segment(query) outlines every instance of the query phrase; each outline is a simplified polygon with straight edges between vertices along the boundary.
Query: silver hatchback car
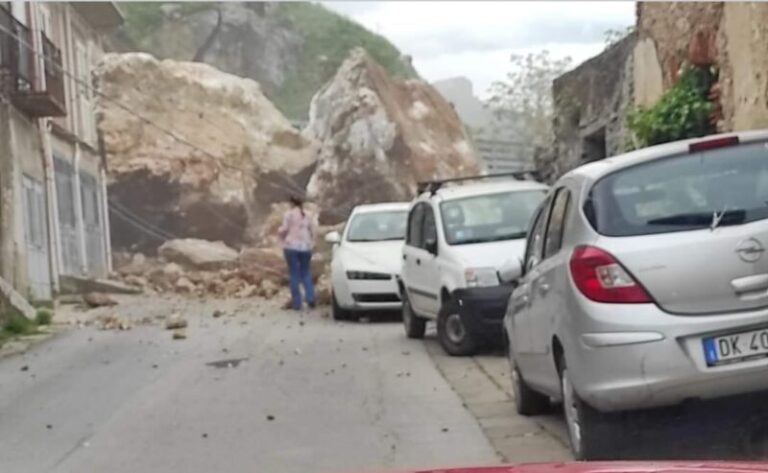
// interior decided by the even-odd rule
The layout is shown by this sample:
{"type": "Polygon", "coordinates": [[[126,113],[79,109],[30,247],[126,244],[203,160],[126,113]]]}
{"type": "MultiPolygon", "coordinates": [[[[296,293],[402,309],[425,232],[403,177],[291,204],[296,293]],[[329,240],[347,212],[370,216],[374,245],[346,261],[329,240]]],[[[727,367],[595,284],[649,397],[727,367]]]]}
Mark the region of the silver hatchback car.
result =
{"type": "Polygon", "coordinates": [[[531,222],[524,261],[503,270],[505,279],[520,278],[511,296],[504,323],[508,342],[518,411],[525,415],[540,413],[552,401],[562,401],[574,456],[583,459],[610,457],[614,441],[621,438],[613,412],[673,405],[691,399],[709,399],[768,389],[768,191],[768,131],[713,136],[656,146],[581,166],[559,179],[531,222]]]}

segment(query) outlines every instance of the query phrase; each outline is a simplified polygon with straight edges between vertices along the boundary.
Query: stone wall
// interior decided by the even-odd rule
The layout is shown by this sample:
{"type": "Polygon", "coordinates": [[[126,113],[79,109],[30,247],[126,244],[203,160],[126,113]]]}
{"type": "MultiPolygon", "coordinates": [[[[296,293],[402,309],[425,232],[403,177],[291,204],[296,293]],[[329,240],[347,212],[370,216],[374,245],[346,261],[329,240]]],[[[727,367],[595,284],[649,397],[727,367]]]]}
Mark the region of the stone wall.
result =
{"type": "Polygon", "coordinates": [[[656,47],[656,52],[663,75],[664,89],[668,88],[675,82],[679,68],[685,62],[691,60],[691,52],[695,57],[695,63],[711,62],[717,51],[715,42],[723,12],[723,2],[638,2],[637,7],[637,18],[636,27],[640,40],[651,38],[656,47]]]}
{"type": "Polygon", "coordinates": [[[621,152],[628,138],[625,126],[627,112],[636,106],[652,106],[675,82],[682,67],[687,64],[715,67],[720,77],[711,94],[718,106],[713,117],[720,132],[768,128],[768,4],[736,2],[639,2],[637,8],[636,33],[555,80],[553,87],[555,102],[555,152],[536,163],[543,173],[553,179],[582,163],[602,157],[595,149],[596,137],[605,137],[605,152],[607,156],[621,152]]]}
{"type": "Polygon", "coordinates": [[[632,53],[636,43],[636,36],[631,34],[602,53],[556,79],[553,84],[553,93],[555,105],[554,133],[555,137],[555,151],[553,156],[539,161],[536,165],[550,180],[583,163],[604,158],[623,151],[626,139],[624,116],[632,100],[632,72],[634,65],[632,53]]]}
{"type": "Polygon", "coordinates": [[[692,3],[642,2],[638,4],[637,26],[640,43],[646,45],[644,67],[635,69],[634,83],[647,85],[655,80],[656,70],[660,70],[663,78],[663,88],[667,89],[673,84],[679,69],[685,63],[716,66],[719,71],[718,90],[722,112],[718,125],[719,131],[744,130],[768,127],[768,22],[768,4],[738,2],[692,3]],[[656,54],[656,63],[650,58],[656,54]],[[656,51],[650,51],[651,45],[656,51]]]}
{"type": "Polygon", "coordinates": [[[725,4],[723,17],[720,27],[720,38],[718,42],[723,48],[721,62],[722,103],[724,119],[724,129],[729,130],[743,130],[761,128],[768,128],[768,4],[735,2],[725,4]]]}

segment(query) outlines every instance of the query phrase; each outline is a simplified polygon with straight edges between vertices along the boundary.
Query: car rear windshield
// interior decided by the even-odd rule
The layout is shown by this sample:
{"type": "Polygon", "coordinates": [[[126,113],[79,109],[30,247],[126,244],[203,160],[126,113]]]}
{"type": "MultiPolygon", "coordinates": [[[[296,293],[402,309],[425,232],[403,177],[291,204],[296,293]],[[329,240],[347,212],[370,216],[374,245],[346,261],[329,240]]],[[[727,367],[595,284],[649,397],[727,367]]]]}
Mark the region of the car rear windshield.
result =
{"type": "Polygon", "coordinates": [[[403,240],[405,237],[405,233],[407,221],[407,211],[381,211],[379,212],[368,212],[355,215],[349,223],[349,230],[347,234],[347,240],[351,242],[365,242],[391,240],[403,240]]]}
{"type": "Polygon", "coordinates": [[[604,177],[595,184],[589,194],[584,209],[588,220],[599,233],[609,236],[626,236],[664,233],[747,223],[768,217],[768,143],[761,142],[717,149],[666,158],[624,169],[604,177]]]}
{"type": "Polygon", "coordinates": [[[531,218],[534,212],[546,195],[546,191],[540,190],[533,191],[516,191],[490,194],[450,200],[441,203],[440,207],[447,243],[451,245],[479,243],[520,238],[524,238],[531,218]]]}

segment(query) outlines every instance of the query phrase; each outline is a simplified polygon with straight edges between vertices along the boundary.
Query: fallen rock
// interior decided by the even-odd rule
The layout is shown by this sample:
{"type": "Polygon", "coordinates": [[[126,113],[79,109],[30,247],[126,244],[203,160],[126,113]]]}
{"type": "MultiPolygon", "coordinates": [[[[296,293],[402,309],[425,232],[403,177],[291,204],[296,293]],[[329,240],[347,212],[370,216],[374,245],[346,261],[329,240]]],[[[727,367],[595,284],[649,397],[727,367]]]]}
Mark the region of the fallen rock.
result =
{"type": "Polygon", "coordinates": [[[172,338],[174,340],[182,340],[187,338],[186,331],[182,329],[178,329],[173,331],[172,338]]]}
{"type": "Polygon", "coordinates": [[[102,293],[91,292],[84,295],[83,300],[85,304],[92,308],[117,305],[117,302],[106,294],[102,293]]]}
{"type": "Polygon", "coordinates": [[[317,167],[307,187],[309,197],[320,206],[320,224],[343,222],[353,206],[363,203],[410,200],[415,193],[417,181],[477,174],[480,168],[462,123],[452,106],[429,84],[420,80],[405,81],[393,78],[361,48],[356,48],[341,66],[333,79],[316,94],[312,101],[309,124],[304,134],[321,143],[317,167]]]}
{"type": "MultiPolygon", "coordinates": [[[[182,235],[239,245],[248,237],[254,237],[261,222],[274,202],[285,201],[289,193],[305,187],[315,162],[315,146],[311,139],[303,137],[264,95],[258,82],[222,72],[204,63],[156,59],[145,53],[105,54],[95,71],[99,87],[99,124],[110,174],[110,198],[123,216],[130,213],[140,216],[157,231],[173,235],[182,235]],[[130,103],[133,114],[120,107],[119,103],[130,103]],[[148,125],[148,121],[158,124],[163,129],[148,125]],[[168,136],[167,129],[173,130],[173,136],[168,136]]],[[[150,251],[156,248],[156,239],[116,216],[112,221],[112,246],[117,250],[134,246],[150,251]]]]}
{"type": "Polygon", "coordinates": [[[220,270],[234,265],[238,257],[238,252],[220,241],[213,242],[199,239],[187,238],[189,239],[178,239],[166,241],[157,251],[166,260],[182,265],[191,269],[202,270],[220,270]]]}
{"type": "Polygon", "coordinates": [[[195,284],[191,282],[188,278],[184,277],[180,277],[175,284],[175,288],[177,292],[184,293],[190,293],[195,292],[196,288],[195,284]]]}
{"type": "Polygon", "coordinates": [[[270,280],[263,280],[260,285],[259,292],[260,295],[265,298],[270,298],[279,292],[279,287],[275,283],[270,280]]]}
{"type": "Polygon", "coordinates": [[[248,248],[242,251],[238,259],[238,263],[241,277],[252,284],[259,284],[263,281],[267,280],[275,284],[279,285],[287,283],[287,270],[285,261],[281,250],[276,248],[248,248]]]}
{"type": "Polygon", "coordinates": [[[171,330],[185,328],[189,325],[186,319],[182,318],[180,314],[174,314],[166,320],[166,329],[171,330]]]}

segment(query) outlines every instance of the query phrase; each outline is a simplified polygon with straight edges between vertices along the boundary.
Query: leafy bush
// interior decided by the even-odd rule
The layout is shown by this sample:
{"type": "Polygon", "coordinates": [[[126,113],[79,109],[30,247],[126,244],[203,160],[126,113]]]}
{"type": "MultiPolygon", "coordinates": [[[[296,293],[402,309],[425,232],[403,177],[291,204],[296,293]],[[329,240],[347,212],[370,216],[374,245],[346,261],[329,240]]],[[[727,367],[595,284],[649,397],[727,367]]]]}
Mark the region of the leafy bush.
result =
{"type": "Polygon", "coordinates": [[[709,68],[691,66],[685,69],[675,84],[663,94],[656,104],[649,108],[640,107],[628,114],[627,125],[634,136],[634,147],[644,147],[684,139],[704,136],[714,131],[710,123],[710,114],[714,108],[708,97],[709,90],[716,79],[716,71],[709,68]]]}
{"type": "Polygon", "coordinates": [[[20,335],[34,333],[36,327],[34,322],[21,315],[13,314],[8,320],[3,327],[6,332],[16,335],[20,335]]]}
{"type": "Polygon", "coordinates": [[[45,309],[40,309],[36,311],[35,323],[38,325],[50,325],[52,321],[52,314],[49,310],[45,309]]]}

